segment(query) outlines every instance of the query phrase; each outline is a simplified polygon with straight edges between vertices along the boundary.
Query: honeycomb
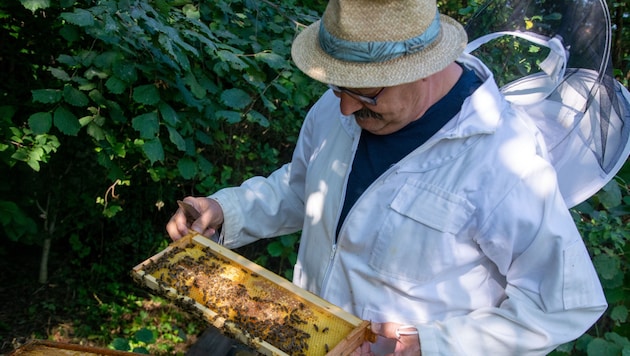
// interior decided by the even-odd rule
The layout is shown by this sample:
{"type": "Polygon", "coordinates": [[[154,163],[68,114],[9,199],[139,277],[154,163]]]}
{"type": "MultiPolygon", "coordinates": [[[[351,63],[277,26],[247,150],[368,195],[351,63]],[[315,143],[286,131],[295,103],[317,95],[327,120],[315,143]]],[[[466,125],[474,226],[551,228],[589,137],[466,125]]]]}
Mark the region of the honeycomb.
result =
{"type": "Polygon", "coordinates": [[[193,233],[172,244],[166,249],[134,268],[132,274],[138,282],[173,300],[183,308],[198,315],[220,329],[226,334],[252,347],[264,355],[348,355],[366,339],[370,339],[369,322],[360,319],[308,292],[301,289],[284,279],[204,237],[193,233]]]}

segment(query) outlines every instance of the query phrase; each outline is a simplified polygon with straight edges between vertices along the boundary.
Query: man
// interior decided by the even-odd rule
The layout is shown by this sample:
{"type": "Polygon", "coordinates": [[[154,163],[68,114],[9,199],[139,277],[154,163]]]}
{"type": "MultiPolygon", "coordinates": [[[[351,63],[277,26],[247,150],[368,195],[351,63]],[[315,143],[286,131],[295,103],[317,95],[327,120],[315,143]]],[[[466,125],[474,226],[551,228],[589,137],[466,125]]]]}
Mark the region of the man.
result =
{"type": "Polygon", "coordinates": [[[584,333],[601,315],[607,304],[587,251],[558,190],[555,173],[539,143],[537,132],[524,113],[514,111],[500,94],[489,70],[474,57],[462,54],[467,40],[463,27],[450,18],[439,14],[434,0],[330,0],[322,19],[301,32],[292,46],[292,57],[300,69],[316,80],[329,84],[331,88],[311,109],[304,123],[291,161],[267,177],[255,177],[234,188],[226,188],[208,197],[186,198],[202,215],[189,227],[182,211],[175,213],[166,228],[175,241],[191,228],[207,236],[217,235],[220,243],[232,248],[252,241],[303,230],[293,282],[373,324],[372,328],[380,336],[375,344],[366,343],[354,354],[437,355],[509,355],[544,354],[584,333]]]}

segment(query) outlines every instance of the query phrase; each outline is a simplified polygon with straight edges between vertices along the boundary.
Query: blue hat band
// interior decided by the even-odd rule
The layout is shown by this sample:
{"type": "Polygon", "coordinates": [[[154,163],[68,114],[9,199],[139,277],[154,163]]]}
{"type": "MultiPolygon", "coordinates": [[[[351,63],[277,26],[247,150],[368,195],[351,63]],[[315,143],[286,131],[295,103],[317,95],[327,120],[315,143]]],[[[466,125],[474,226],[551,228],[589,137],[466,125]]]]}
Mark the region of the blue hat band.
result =
{"type": "Polygon", "coordinates": [[[334,36],[326,30],[323,21],[320,23],[319,34],[319,40],[321,48],[329,55],[339,60],[364,63],[383,62],[403,56],[419,52],[435,41],[439,34],[440,30],[440,15],[437,11],[434,19],[427,29],[420,35],[410,39],[403,41],[363,42],[348,41],[334,36]]]}

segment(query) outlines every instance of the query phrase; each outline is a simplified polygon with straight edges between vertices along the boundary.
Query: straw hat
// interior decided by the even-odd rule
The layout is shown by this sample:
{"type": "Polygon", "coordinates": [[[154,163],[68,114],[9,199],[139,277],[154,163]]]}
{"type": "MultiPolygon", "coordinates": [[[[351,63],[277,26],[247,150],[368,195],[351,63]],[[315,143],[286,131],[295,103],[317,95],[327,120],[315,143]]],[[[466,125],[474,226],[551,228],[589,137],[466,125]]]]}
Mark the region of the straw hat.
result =
{"type": "Polygon", "coordinates": [[[448,16],[439,14],[435,0],[330,0],[321,19],[304,29],[295,39],[292,46],[292,58],[300,69],[315,80],[344,87],[355,88],[368,88],[390,86],[411,82],[426,77],[443,69],[455,60],[463,51],[467,42],[466,32],[460,24],[448,16]]]}

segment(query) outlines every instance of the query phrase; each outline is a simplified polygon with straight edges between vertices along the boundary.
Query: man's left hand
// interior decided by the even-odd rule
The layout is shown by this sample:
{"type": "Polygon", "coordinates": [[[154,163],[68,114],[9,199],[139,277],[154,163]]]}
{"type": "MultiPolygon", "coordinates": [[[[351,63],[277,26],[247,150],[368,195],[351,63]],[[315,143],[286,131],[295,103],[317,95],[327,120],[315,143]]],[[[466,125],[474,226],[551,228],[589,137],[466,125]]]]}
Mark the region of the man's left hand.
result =
{"type": "Polygon", "coordinates": [[[373,356],[377,355],[396,356],[421,356],[420,340],[415,328],[396,323],[372,323],[371,328],[372,332],[379,336],[378,341],[374,344],[365,342],[350,355],[354,356],[373,356]]]}

